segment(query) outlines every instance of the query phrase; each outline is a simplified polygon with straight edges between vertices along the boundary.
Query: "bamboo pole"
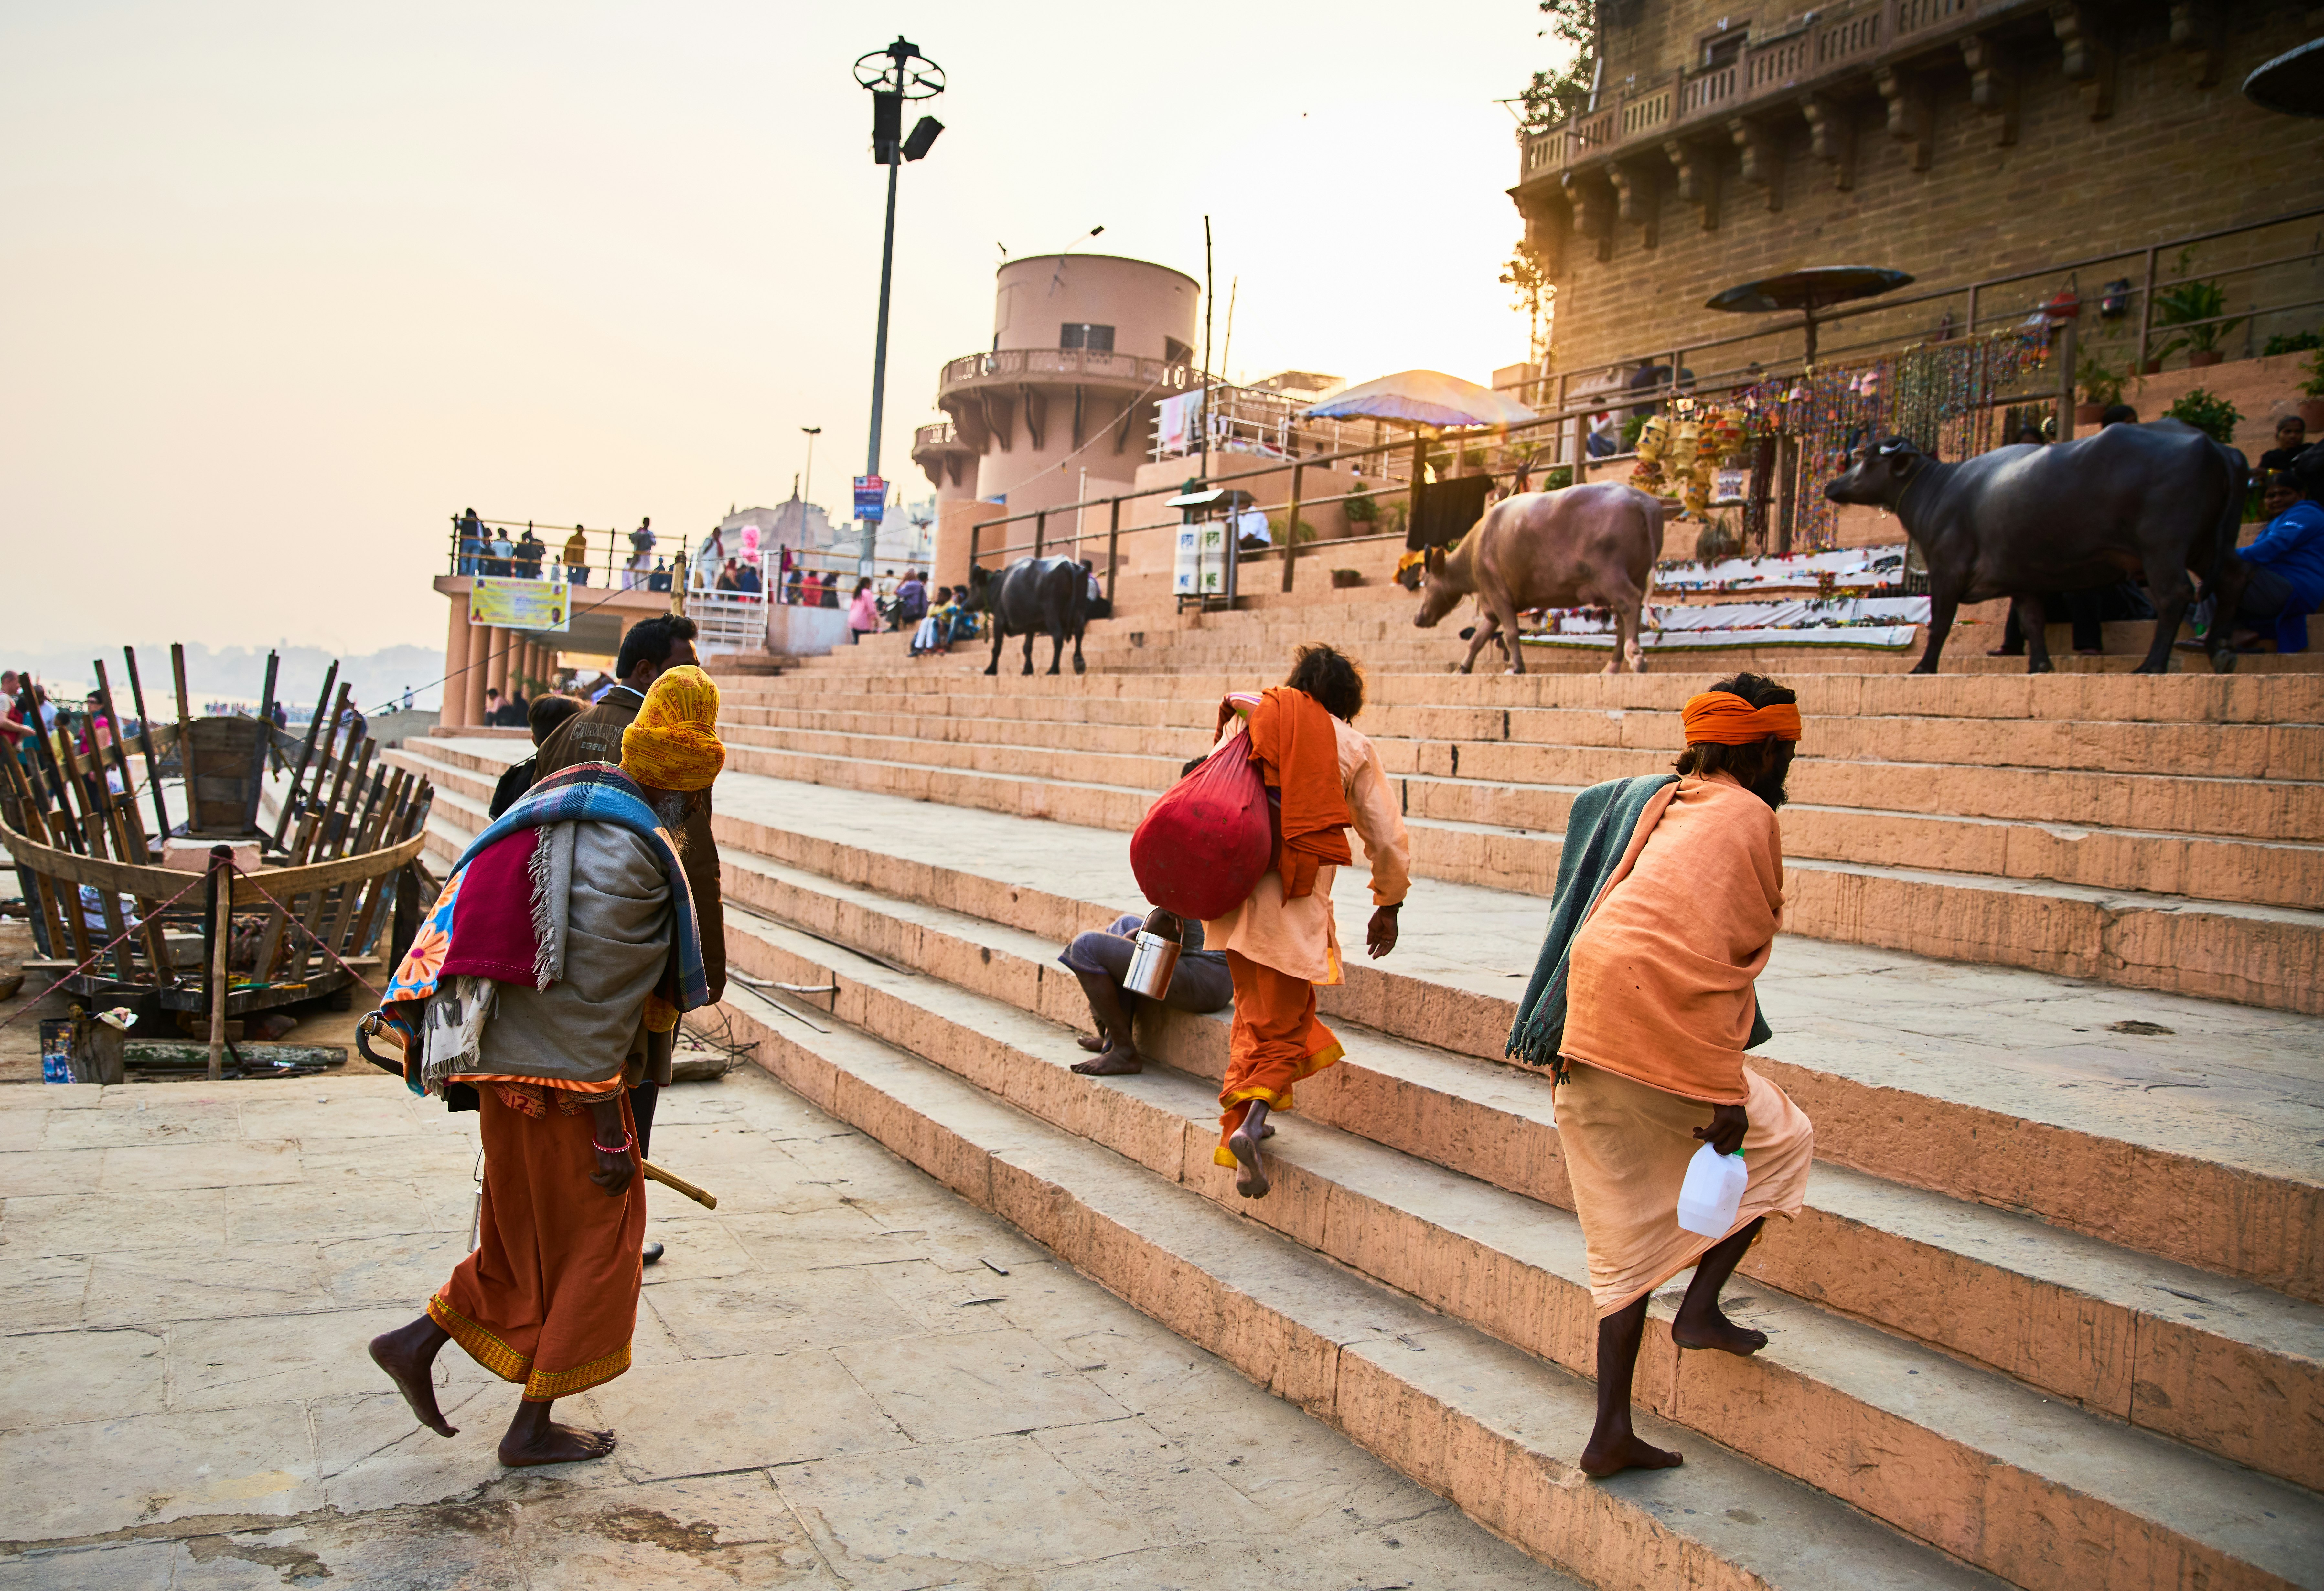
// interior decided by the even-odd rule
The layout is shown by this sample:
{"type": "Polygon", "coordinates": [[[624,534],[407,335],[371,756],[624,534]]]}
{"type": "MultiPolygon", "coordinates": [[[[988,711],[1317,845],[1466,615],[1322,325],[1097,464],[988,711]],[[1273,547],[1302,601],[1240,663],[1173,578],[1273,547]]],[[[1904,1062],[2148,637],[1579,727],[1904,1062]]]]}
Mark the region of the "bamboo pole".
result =
{"type": "Polygon", "coordinates": [[[212,916],[210,1020],[208,1037],[208,1076],[211,1081],[222,1080],[229,978],[228,964],[231,938],[232,886],[232,850],[226,845],[212,848],[210,872],[217,903],[212,916]]]}
{"type": "Polygon", "coordinates": [[[282,849],[284,836],[298,799],[300,786],[309,768],[340,666],[335,659],[328,668],[304,739],[299,761],[280,813],[272,839],[275,849],[282,849]]]}
{"type": "MultiPolygon", "coordinates": [[[[139,724],[141,749],[147,769],[150,793],[153,805],[158,835],[166,841],[171,828],[161,784],[158,760],[150,731],[151,724],[142,691],[142,684],[134,648],[124,647],[124,658],[139,724]]],[[[183,751],[180,746],[180,765],[182,773],[183,751]]]]}

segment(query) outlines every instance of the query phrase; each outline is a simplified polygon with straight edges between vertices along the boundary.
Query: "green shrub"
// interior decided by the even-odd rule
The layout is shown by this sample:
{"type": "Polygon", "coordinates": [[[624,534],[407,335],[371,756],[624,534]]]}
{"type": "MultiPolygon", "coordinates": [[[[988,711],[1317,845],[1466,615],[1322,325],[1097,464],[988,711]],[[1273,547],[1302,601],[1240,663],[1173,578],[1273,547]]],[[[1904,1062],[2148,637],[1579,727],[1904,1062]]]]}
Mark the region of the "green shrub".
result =
{"type": "MultiPolygon", "coordinates": [[[[2164,342],[2151,356],[2158,362],[2183,348],[2192,352],[2216,352],[2227,334],[2242,324],[2245,317],[2221,319],[2228,307],[2227,290],[2216,280],[2181,280],[2154,294],[2154,321],[2160,327],[2184,326],[2183,333],[2164,342]]],[[[2193,266],[2192,250],[2183,252],[2174,270],[2181,276],[2193,266]]]]}
{"type": "Polygon", "coordinates": [[[1635,452],[1639,437],[1649,416],[1643,414],[1637,414],[1626,420],[1621,428],[1619,452],[1626,453],[1635,452]]]}
{"type": "Polygon", "coordinates": [[[1377,520],[1379,508],[1370,492],[1360,489],[1355,494],[1348,498],[1344,504],[1345,514],[1351,526],[1370,526],[1377,520]]]}
{"type": "Polygon", "coordinates": [[[2312,329],[2297,333],[2274,335],[2266,339],[2262,350],[2264,356],[2324,349],[2324,333],[2312,329]]]}
{"type": "Polygon", "coordinates": [[[2233,404],[2199,387],[2190,390],[2172,404],[2167,412],[2168,418],[2179,420],[2204,432],[2223,446],[2232,446],[2234,432],[2242,417],[2233,404]]]}

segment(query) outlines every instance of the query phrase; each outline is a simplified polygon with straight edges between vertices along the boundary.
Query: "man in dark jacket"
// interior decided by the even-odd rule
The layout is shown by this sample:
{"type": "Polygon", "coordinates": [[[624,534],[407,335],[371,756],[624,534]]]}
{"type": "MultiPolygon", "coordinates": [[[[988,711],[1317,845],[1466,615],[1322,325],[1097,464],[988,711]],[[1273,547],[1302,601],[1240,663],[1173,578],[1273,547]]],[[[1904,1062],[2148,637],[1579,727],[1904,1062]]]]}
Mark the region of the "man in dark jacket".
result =
{"type": "MultiPolygon", "coordinates": [[[[615,663],[616,684],[593,706],[574,714],[548,736],[535,755],[535,779],[589,761],[621,762],[622,732],[635,720],[648,689],[665,669],[698,663],[694,646],[696,626],[684,615],[659,615],[636,623],[624,638],[615,663]]],[[[711,1003],[721,1000],[727,971],[718,855],[713,837],[710,792],[706,788],[678,838],[680,859],[694,900],[711,1003]]],[[[631,1092],[640,1158],[650,1158],[650,1139],[659,1090],[669,1081],[674,1033],[650,1035],[645,1081],[631,1092]]],[[[646,1245],[647,1264],[659,1258],[661,1244],[646,1245]]]]}

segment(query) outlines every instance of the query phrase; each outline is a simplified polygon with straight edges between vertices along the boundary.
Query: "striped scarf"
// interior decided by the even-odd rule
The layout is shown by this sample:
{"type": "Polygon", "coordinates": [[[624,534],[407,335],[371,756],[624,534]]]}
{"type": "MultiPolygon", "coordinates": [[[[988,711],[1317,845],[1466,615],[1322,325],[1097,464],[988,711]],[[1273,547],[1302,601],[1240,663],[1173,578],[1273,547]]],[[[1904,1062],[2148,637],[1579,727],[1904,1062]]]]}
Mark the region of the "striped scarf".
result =
{"type": "Polygon", "coordinates": [[[386,1020],[410,1040],[420,1034],[424,1006],[437,989],[439,971],[451,952],[458,924],[458,898],[471,863],[492,846],[517,832],[576,822],[612,823],[638,834],[651,843],[671,892],[673,910],[672,969],[659,994],[680,1012],[709,1004],[708,988],[694,904],[684,869],[668,834],[660,827],[640,786],[612,762],[577,764],[547,777],[472,841],[458,860],[382,999],[386,1020]]]}

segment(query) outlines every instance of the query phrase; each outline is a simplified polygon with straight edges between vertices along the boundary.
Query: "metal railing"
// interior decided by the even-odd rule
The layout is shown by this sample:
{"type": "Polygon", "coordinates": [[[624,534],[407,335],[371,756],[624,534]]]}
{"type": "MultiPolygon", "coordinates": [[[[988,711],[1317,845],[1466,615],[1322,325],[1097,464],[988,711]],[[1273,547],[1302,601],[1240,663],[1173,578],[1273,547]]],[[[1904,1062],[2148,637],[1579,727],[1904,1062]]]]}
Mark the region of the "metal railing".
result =
{"type": "MultiPolygon", "coordinates": [[[[2232,323],[2247,327],[2246,339],[2256,349],[2263,324],[2273,317],[2291,317],[2324,308],[2324,297],[2298,281],[2324,264],[2324,206],[2262,220],[1869,301],[1818,314],[1822,363],[1919,342],[1970,336],[2028,319],[2071,281],[2085,313],[2101,298],[2109,271],[2128,281],[2120,314],[2099,319],[2122,325],[2126,340],[2117,373],[2128,381],[2154,372],[2153,348],[2179,332],[2232,323]],[[2157,316],[2156,299],[2175,285],[2168,273],[2180,254],[2231,239],[2245,239],[2254,258],[2215,263],[2196,261],[2186,279],[2221,281],[2292,270],[2291,296],[2269,303],[2254,295],[2239,311],[2201,319],[2167,322],[2157,316]],[[1853,341],[1834,341],[1830,333],[1857,322],[1865,328],[1853,341]],[[2307,236],[2267,238],[2269,231],[2308,226],[2307,236]]],[[[1598,412],[1643,406],[1695,388],[1718,390],[1797,363],[1803,353],[1802,322],[1796,315],[1754,317],[1766,324],[1721,337],[1687,339],[1646,354],[1569,369],[1545,378],[1560,408],[1594,397],[1598,412]],[[1643,366],[1666,368],[1672,375],[1647,387],[1576,390],[1592,378],[1616,377],[1643,366]],[[1703,361],[1707,368],[1692,370],[1689,361],[1703,361]]],[[[2113,337],[2103,332],[2080,351],[2105,358],[2113,337]]]]}
{"type": "Polygon", "coordinates": [[[642,565],[631,531],[588,528],[542,526],[531,521],[479,520],[470,528],[463,516],[454,515],[448,538],[447,573],[456,575],[547,579],[561,573],[570,584],[613,588],[646,585],[657,561],[667,568],[673,556],[687,556],[688,543],[682,538],[674,544],[658,532],[642,565]],[[497,549],[503,538],[509,543],[506,554],[497,549]]]}
{"type": "Polygon", "coordinates": [[[938,396],[959,388],[991,382],[1045,380],[1096,381],[1174,391],[1201,384],[1201,373],[1190,363],[1167,361],[1103,351],[1063,348],[1001,350],[975,354],[954,359],[942,367],[938,396]]]}
{"type": "MultiPolygon", "coordinates": [[[[1211,451],[1238,452],[1276,458],[1293,458],[1383,446],[1388,441],[1383,423],[1370,420],[1313,419],[1298,418],[1313,403],[1271,389],[1218,384],[1212,385],[1181,440],[1166,441],[1158,414],[1145,451],[1153,461],[1197,456],[1203,452],[1205,429],[1211,451]]],[[[1400,456],[1392,455],[1381,475],[1391,480],[1404,479],[1400,456]]]]}

